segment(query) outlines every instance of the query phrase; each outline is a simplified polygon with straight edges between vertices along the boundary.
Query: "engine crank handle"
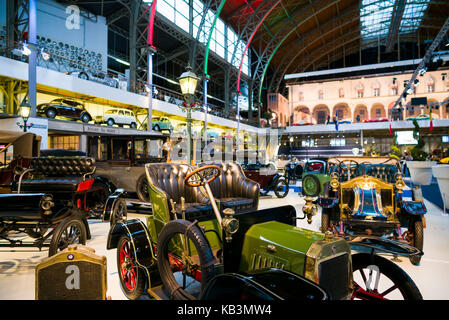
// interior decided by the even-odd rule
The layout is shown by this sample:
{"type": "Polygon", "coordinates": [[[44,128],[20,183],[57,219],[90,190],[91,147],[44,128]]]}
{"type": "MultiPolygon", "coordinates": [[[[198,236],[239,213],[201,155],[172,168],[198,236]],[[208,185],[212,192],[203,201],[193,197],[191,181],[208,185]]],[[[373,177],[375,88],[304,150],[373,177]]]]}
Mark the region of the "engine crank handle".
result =
{"type": "Polygon", "coordinates": [[[222,225],[222,218],[221,216],[218,208],[216,202],[209,185],[208,182],[205,182],[204,186],[208,195],[210,201],[214,212],[216,216],[217,220],[218,223],[221,228],[222,225]]]}

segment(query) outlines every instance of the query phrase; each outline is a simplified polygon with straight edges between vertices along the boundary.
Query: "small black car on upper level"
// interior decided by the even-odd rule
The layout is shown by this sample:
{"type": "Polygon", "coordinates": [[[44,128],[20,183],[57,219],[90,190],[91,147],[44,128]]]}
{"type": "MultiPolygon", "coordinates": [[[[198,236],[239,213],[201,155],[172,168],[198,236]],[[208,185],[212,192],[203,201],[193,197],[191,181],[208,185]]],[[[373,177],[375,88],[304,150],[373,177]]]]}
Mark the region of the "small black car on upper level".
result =
{"type": "Polygon", "coordinates": [[[76,120],[80,120],[85,123],[87,123],[92,120],[92,116],[88,112],[83,104],[74,100],[68,99],[58,98],[60,99],[55,99],[48,103],[39,104],[37,107],[37,116],[45,116],[50,119],[53,119],[57,116],[63,117],[69,119],[76,120]]]}

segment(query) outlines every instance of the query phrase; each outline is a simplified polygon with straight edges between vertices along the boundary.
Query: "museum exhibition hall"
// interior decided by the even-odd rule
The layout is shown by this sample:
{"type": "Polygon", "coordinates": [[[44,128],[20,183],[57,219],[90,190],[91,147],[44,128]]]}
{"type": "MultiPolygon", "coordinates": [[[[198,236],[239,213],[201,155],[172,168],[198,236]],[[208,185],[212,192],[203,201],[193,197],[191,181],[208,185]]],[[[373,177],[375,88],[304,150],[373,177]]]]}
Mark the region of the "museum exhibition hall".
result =
{"type": "Polygon", "coordinates": [[[0,0],[0,300],[148,300],[156,306],[159,300],[239,301],[219,310],[183,303],[178,315],[215,316],[275,313],[271,308],[272,301],[373,300],[449,300],[449,252],[446,247],[449,236],[449,0],[0,0]],[[260,310],[245,301],[259,301],[260,310]]]}

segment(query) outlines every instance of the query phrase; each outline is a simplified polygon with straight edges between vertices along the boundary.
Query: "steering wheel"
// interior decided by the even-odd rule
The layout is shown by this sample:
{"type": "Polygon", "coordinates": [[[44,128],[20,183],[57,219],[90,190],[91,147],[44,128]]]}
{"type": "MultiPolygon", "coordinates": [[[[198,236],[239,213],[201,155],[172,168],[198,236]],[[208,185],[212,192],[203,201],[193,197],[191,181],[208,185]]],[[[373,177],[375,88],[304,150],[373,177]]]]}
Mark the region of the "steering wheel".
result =
{"type": "Polygon", "coordinates": [[[346,163],[348,174],[348,178],[349,180],[350,171],[356,172],[359,166],[359,165],[355,160],[349,159],[345,159],[347,160],[344,160],[339,163],[339,167],[341,171],[344,171],[343,165],[346,163]],[[355,167],[350,165],[353,163],[355,164],[355,167]]]}
{"type": "Polygon", "coordinates": [[[208,166],[201,167],[196,169],[190,173],[185,177],[184,181],[187,186],[193,187],[197,187],[202,186],[206,183],[209,183],[216,179],[221,173],[221,168],[215,165],[206,165],[208,166]]]}

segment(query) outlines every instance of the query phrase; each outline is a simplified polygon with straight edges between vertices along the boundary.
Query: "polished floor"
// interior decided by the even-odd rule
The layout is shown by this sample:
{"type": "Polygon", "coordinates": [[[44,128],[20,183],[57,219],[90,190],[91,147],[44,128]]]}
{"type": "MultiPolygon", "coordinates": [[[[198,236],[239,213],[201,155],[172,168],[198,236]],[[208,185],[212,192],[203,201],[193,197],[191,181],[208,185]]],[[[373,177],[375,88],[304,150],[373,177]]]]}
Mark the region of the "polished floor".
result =
{"type": "MultiPolygon", "coordinates": [[[[426,205],[429,211],[426,218],[427,226],[424,232],[424,255],[419,266],[414,266],[405,258],[400,258],[399,266],[404,269],[415,282],[423,295],[424,299],[449,300],[449,279],[448,275],[449,267],[449,215],[443,214],[442,210],[426,200],[426,205]]],[[[0,248],[0,300],[29,299],[34,299],[35,281],[35,266],[44,258],[48,256],[48,251],[44,250],[40,252],[33,248],[20,249],[0,248]]],[[[107,256],[107,278],[108,286],[107,293],[113,300],[126,299],[121,290],[117,272],[116,255],[116,250],[106,250],[106,241],[109,228],[109,223],[92,220],[90,224],[92,239],[86,244],[95,249],[97,254],[107,256]]],[[[273,196],[268,196],[261,199],[259,205],[260,209],[289,204],[295,206],[299,216],[304,200],[296,193],[290,192],[286,198],[278,199],[273,196]]],[[[298,226],[315,230],[319,230],[320,219],[320,212],[314,218],[312,224],[308,225],[306,220],[298,220],[298,226]]],[[[142,214],[130,213],[129,218],[137,217],[142,219],[146,217],[142,214]]]]}

